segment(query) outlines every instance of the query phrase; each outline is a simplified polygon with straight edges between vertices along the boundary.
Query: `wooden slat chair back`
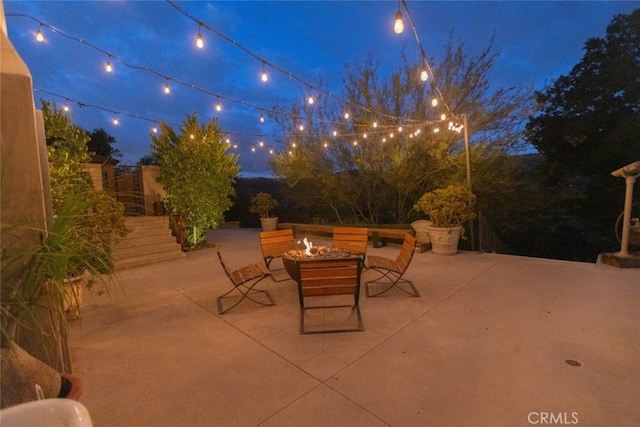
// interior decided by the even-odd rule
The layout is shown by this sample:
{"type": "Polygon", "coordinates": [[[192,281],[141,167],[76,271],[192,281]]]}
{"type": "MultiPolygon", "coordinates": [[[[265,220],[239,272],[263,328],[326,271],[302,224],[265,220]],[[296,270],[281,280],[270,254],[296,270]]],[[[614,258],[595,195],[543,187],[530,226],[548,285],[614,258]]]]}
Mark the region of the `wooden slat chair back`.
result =
{"type": "Polygon", "coordinates": [[[323,260],[300,263],[300,280],[298,286],[300,306],[300,334],[311,333],[342,332],[353,331],[363,331],[364,327],[359,307],[360,282],[362,269],[362,261],[358,257],[342,260],[323,260]],[[315,330],[308,330],[305,326],[305,310],[314,309],[347,308],[352,308],[357,318],[357,326],[315,330]],[[310,306],[305,306],[305,298],[333,296],[336,295],[353,295],[353,304],[310,306]]]}
{"type": "Polygon", "coordinates": [[[353,254],[360,256],[364,263],[366,255],[368,242],[368,228],[346,227],[333,227],[333,239],[332,243],[333,247],[349,250],[353,254]]]}
{"type": "Polygon", "coordinates": [[[233,285],[233,288],[224,294],[217,298],[218,313],[223,314],[235,307],[246,298],[258,304],[268,306],[275,305],[275,301],[267,291],[254,289],[255,285],[267,277],[271,277],[271,271],[262,263],[258,263],[246,265],[236,270],[232,270],[228,267],[223,258],[219,248],[216,248],[219,261],[227,276],[233,285]],[[227,296],[234,291],[240,292],[241,298],[229,307],[223,308],[225,299],[232,298],[227,296]],[[258,295],[266,296],[267,302],[254,299],[258,295]]]}
{"type": "MultiPolygon", "coordinates": [[[[283,229],[281,230],[260,232],[260,243],[265,265],[272,271],[282,270],[284,267],[277,269],[273,269],[270,265],[273,260],[282,257],[284,253],[295,248],[295,241],[293,233],[293,229],[283,229]]],[[[275,281],[289,280],[288,275],[285,279],[279,280],[272,279],[275,281]]]]}
{"type": "Polygon", "coordinates": [[[395,287],[408,294],[413,296],[420,297],[419,293],[411,281],[402,278],[408,268],[413,258],[415,252],[416,240],[411,234],[407,233],[405,236],[402,247],[399,254],[395,260],[380,256],[369,256],[367,259],[368,268],[377,271],[381,274],[378,278],[365,284],[367,297],[373,297],[384,293],[395,287]],[[385,286],[383,290],[373,293],[370,290],[370,284],[381,284],[385,286]],[[410,290],[405,289],[399,285],[408,285],[410,290]]]}

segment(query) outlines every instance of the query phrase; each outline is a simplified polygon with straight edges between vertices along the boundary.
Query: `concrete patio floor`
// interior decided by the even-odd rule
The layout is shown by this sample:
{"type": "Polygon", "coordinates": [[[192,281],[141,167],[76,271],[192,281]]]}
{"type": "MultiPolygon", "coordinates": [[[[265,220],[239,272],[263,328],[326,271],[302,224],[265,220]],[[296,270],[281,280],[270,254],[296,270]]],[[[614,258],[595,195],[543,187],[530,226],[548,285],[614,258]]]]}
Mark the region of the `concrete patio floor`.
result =
{"type": "MultiPolygon", "coordinates": [[[[422,293],[419,299],[393,291],[375,298],[360,297],[365,332],[300,335],[298,298],[294,280],[261,282],[260,288],[268,289],[278,305],[265,307],[246,301],[222,316],[217,314],[216,297],[231,289],[213,248],[189,253],[186,259],[120,272],[118,300],[85,297],[82,320],[71,322],[70,348],[74,371],[84,379],[86,389],[81,401],[87,407],[96,426],[523,426],[533,425],[640,426],[640,271],[595,264],[468,252],[449,257],[417,252],[406,275],[422,293]],[[578,361],[582,366],[573,366],[566,361],[578,361]]],[[[221,246],[223,255],[232,268],[261,260],[257,229],[220,229],[209,232],[209,240],[221,246]]],[[[369,248],[368,253],[395,258],[401,246],[392,244],[380,249],[369,248]]],[[[374,277],[374,271],[364,271],[363,281],[374,277]]],[[[327,244],[329,240],[310,236],[312,241],[327,244]]]]}

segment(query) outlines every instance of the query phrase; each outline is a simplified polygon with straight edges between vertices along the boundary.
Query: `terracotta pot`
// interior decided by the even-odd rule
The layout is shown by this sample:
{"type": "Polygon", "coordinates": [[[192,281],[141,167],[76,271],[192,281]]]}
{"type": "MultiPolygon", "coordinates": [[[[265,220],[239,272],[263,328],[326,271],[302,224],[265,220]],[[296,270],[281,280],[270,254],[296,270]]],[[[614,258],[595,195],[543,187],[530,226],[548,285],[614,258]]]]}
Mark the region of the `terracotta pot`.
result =
{"type": "Polygon", "coordinates": [[[431,240],[432,252],[437,255],[455,255],[457,252],[458,243],[460,238],[460,227],[443,228],[435,227],[429,227],[429,235],[431,240]]]}

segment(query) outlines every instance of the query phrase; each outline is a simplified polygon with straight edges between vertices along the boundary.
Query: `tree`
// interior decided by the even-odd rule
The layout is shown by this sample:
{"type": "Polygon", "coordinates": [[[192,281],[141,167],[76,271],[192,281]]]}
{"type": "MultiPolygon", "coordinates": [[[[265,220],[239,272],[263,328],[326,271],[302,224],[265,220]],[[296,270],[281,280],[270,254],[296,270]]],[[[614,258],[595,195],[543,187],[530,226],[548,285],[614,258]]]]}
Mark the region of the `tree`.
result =
{"type": "Polygon", "coordinates": [[[235,154],[227,154],[228,145],[222,143],[223,134],[215,119],[200,125],[196,113],[192,116],[188,115],[177,133],[163,121],[160,125],[160,135],[150,135],[153,143],[152,155],[157,161],[160,168],[158,180],[167,192],[170,208],[175,212],[183,215],[185,228],[190,229],[187,238],[187,246],[198,246],[206,240],[206,229],[215,228],[224,220],[224,212],[232,206],[233,186],[236,176],[240,169],[237,163],[238,159],[235,154]]]}
{"type": "Polygon", "coordinates": [[[526,127],[528,140],[544,154],[549,164],[550,177],[556,181],[565,173],[577,173],[593,177],[608,177],[609,173],[633,161],[640,159],[640,89],[640,8],[628,15],[617,15],[607,27],[605,38],[589,38],[585,44],[585,54],[568,75],[561,76],[543,92],[537,92],[538,113],[530,119],[526,127]]]}
{"type": "Polygon", "coordinates": [[[98,128],[88,133],[90,139],[88,143],[88,149],[95,154],[101,156],[108,158],[118,158],[122,156],[121,152],[112,145],[116,143],[116,139],[102,128],[98,128]]]}
{"type": "Polygon", "coordinates": [[[452,183],[466,184],[464,146],[460,132],[448,131],[450,121],[459,131],[463,112],[468,116],[469,131],[473,136],[471,153],[475,192],[492,194],[498,187],[510,186],[510,169],[493,170],[483,165],[493,164],[518,150],[522,143],[519,124],[530,112],[530,89],[514,87],[489,90],[488,73],[497,58],[491,44],[476,57],[467,57],[462,43],[456,46],[450,41],[446,48],[446,57],[429,84],[420,81],[420,65],[411,65],[406,61],[386,79],[379,71],[377,63],[371,58],[361,66],[347,65],[343,99],[347,102],[339,106],[322,97],[313,106],[296,102],[290,108],[276,107],[272,115],[289,137],[282,141],[288,149],[274,156],[271,166],[276,175],[284,177],[299,205],[327,208],[338,222],[405,223],[416,217],[411,207],[423,193],[452,183]],[[432,107],[433,98],[438,100],[438,107],[432,107]],[[349,112],[349,119],[344,119],[344,112],[349,112]]]}
{"type": "MultiPolygon", "coordinates": [[[[630,14],[615,16],[607,28],[605,38],[589,38],[585,44],[585,52],[579,63],[574,66],[568,75],[561,76],[542,92],[537,92],[538,110],[526,125],[526,138],[545,156],[547,192],[555,203],[547,221],[554,226],[550,238],[558,243],[553,256],[557,257],[594,260],[598,251],[616,250],[619,246],[615,240],[614,223],[624,204],[624,183],[611,176],[611,172],[640,158],[640,43],[640,8],[630,14]]],[[[639,188],[636,184],[634,200],[640,196],[639,188]]]]}

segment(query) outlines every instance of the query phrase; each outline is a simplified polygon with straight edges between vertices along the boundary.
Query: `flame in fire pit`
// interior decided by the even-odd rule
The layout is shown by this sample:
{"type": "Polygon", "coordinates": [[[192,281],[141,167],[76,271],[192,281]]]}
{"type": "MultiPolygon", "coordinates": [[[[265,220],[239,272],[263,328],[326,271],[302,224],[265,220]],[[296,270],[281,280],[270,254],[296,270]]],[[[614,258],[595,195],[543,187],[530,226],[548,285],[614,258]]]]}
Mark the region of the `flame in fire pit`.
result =
{"type": "Polygon", "coordinates": [[[305,254],[308,256],[312,256],[311,249],[313,247],[313,243],[310,241],[305,237],[303,240],[303,242],[306,248],[305,250],[305,254]]]}

